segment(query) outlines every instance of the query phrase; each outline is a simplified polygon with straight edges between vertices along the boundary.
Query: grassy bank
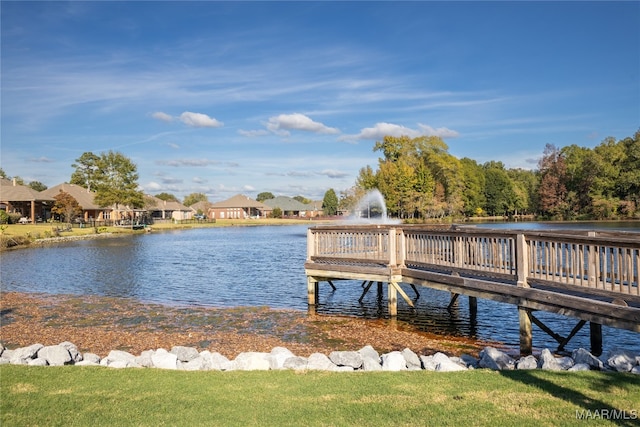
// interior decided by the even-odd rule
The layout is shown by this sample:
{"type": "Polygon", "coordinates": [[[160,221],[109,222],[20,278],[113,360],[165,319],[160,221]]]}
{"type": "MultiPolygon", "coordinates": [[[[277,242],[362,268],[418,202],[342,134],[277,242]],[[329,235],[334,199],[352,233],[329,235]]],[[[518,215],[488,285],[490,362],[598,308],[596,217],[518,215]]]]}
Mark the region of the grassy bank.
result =
{"type": "MultiPolygon", "coordinates": [[[[27,247],[36,241],[55,237],[85,237],[89,238],[98,234],[123,235],[148,232],[144,230],[134,230],[124,227],[98,227],[73,228],[69,231],[54,232],[54,228],[60,224],[42,223],[40,224],[16,224],[2,225],[2,230],[0,234],[0,250],[17,247],[27,247]]],[[[319,225],[327,222],[318,221],[287,219],[227,219],[214,222],[189,223],[179,223],[167,222],[154,224],[150,226],[151,231],[161,231],[200,228],[213,228],[218,227],[241,226],[286,225],[319,225]]]]}
{"type": "Polygon", "coordinates": [[[179,425],[270,426],[303,425],[310,426],[459,425],[544,426],[585,424],[576,416],[605,410],[628,418],[609,421],[600,419],[593,425],[637,425],[637,419],[632,419],[640,410],[640,377],[629,374],[589,372],[512,371],[508,372],[479,371],[450,373],[422,372],[384,373],[340,373],[277,371],[257,372],[194,372],[135,369],[84,368],[76,367],[45,368],[5,365],[0,367],[1,415],[2,425],[20,426],[33,425],[179,425]]]}

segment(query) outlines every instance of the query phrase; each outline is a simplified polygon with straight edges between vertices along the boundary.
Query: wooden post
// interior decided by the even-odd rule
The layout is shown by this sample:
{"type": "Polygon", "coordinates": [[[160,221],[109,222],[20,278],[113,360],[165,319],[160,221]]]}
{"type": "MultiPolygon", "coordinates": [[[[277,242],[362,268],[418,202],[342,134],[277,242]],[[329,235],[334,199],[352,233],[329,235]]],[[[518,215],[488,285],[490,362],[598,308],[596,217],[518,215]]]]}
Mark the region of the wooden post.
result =
{"type": "Polygon", "coordinates": [[[469,304],[470,316],[473,318],[475,318],[477,314],[477,297],[469,296],[469,304]]]}
{"type": "Polygon", "coordinates": [[[388,228],[388,236],[389,264],[390,267],[397,267],[397,261],[396,228],[388,228]]]}
{"type": "Polygon", "coordinates": [[[520,340],[520,351],[521,355],[528,355],[532,354],[532,329],[531,320],[528,313],[527,309],[522,307],[518,307],[519,321],[520,326],[519,330],[520,340]]]}
{"type": "Polygon", "coordinates": [[[388,283],[388,310],[389,314],[392,318],[397,316],[397,289],[394,285],[393,283],[388,283]]]}
{"type": "Polygon", "coordinates": [[[400,229],[399,240],[398,238],[399,249],[398,254],[399,252],[399,257],[397,261],[399,267],[405,267],[406,249],[406,238],[404,233],[404,229],[400,229]]]}
{"type": "Polygon", "coordinates": [[[307,231],[307,261],[311,261],[312,256],[316,255],[315,254],[315,235],[310,228],[307,231]]]}
{"type": "Polygon", "coordinates": [[[307,283],[308,305],[310,306],[314,306],[317,304],[318,288],[318,282],[313,277],[309,276],[307,276],[307,283]]]}
{"type": "Polygon", "coordinates": [[[602,325],[594,322],[590,322],[590,330],[591,352],[596,358],[602,354],[602,325]]]}
{"type": "Polygon", "coordinates": [[[527,282],[527,278],[529,273],[528,258],[528,246],[526,242],[525,236],[522,234],[516,234],[516,257],[517,287],[529,287],[527,282]]]}

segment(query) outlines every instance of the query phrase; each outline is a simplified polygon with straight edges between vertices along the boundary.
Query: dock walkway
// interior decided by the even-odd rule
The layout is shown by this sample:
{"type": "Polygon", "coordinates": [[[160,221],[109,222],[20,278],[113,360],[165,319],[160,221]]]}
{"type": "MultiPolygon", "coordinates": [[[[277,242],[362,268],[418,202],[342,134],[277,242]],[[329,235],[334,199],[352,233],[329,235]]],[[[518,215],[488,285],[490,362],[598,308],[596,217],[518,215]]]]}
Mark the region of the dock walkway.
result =
{"type": "Polygon", "coordinates": [[[518,307],[520,331],[520,349],[522,354],[530,354],[532,350],[532,322],[558,341],[560,350],[588,321],[590,325],[592,352],[602,352],[602,325],[640,332],[640,291],[638,273],[640,266],[640,233],[630,232],[496,230],[462,226],[353,225],[312,227],[308,231],[306,269],[309,307],[315,307],[318,300],[318,282],[328,282],[332,287],[337,280],[361,280],[365,295],[374,282],[388,286],[388,311],[390,316],[397,316],[398,293],[409,306],[414,304],[399,283],[409,284],[419,296],[417,285],[451,292],[453,304],[460,294],[469,296],[471,310],[475,309],[478,297],[513,304],[518,307]],[[534,316],[537,309],[580,319],[568,337],[561,337],[534,316]]]}

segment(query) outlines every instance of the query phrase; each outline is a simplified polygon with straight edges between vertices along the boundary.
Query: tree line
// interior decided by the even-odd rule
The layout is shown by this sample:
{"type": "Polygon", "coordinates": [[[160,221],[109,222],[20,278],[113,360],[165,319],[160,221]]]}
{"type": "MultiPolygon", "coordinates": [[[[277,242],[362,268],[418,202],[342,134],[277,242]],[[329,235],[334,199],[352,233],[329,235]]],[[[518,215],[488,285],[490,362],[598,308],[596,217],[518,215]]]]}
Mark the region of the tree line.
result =
{"type": "MultiPolygon", "coordinates": [[[[326,215],[352,210],[367,191],[377,188],[385,198],[388,215],[403,219],[417,221],[435,219],[466,217],[534,215],[545,220],[640,218],[640,129],[634,135],[617,141],[609,136],[593,149],[572,145],[560,148],[547,144],[535,170],[509,169],[502,162],[492,161],[481,164],[470,158],[459,159],[449,153],[447,144],[440,137],[424,136],[415,138],[387,136],[375,143],[373,150],[382,154],[375,170],[369,165],[361,169],[353,187],[340,193],[339,199],[332,188],[326,191],[322,205],[326,215]]],[[[118,205],[140,208],[148,203],[137,182],[137,166],[121,153],[110,151],[99,155],[89,152],[83,153],[74,163],[70,183],[80,185],[95,192],[95,203],[101,206],[118,205]]],[[[187,206],[208,198],[204,193],[190,193],[182,202],[187,206]]],[[[39,192],[47,188],[42,183],[35,181],[28,184],[39,192]]],[[[179,200],[171,194],[162,192],[156,196],[163,200],[179,200]]],[[[258,200],[273,198],[273,193],[258,193],[258,200]]],[[[297,195],[296,200],[309,204],[309,199],[297,195]]],[[[15,177],[20,184],[24,184],[20,177],[15,177]]],[[[0,176],[7,177],[1,168],[0,176]]]]}
{"type": "Polygon", "coordinates": [[[375,171],[370,165],[361,169],[356,181],[356,185],[342,194],[341,207],[347,209],[369,190],[378,189],[385,198],[389,215],[408,220],[440,219],[447,217],[502,216],[533,215],[546,219],[607,219],[640,217],[640,130],[632,136],[618,141],[608,137],[593,149],[572,145],[561,148],[547,144],[536,170],[508,169],[502,162],[492,161],[481,164],[470,158],[459,159],[448,152],[448,146],[441,138],[424,136],[415,138],[386,136],[374,145],[373,150],[382,153],[375,171]]]}

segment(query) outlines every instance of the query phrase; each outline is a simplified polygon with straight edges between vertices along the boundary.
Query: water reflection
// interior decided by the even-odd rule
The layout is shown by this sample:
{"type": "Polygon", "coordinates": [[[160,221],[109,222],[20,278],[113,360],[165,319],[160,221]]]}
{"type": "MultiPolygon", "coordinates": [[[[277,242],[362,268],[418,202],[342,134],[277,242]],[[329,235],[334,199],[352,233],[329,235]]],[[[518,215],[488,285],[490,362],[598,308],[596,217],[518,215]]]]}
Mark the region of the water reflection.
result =
{"type": "MultiPolygon", "coordinates": [[[[306,226],[290,226],[282,227],[263,226],[201,229],[72,242],[51,247],[5,252],[1,254],[1,290],[58,294],[82,294],[134,298],[141,301],[174,305],[221,307],[260,306],[307,311],[304,263],[306,256],[306,226]]],[[[498,341],[517,348],[519,339],[517,308],[511,305],[478,299],[476,315],[470,308],[468,297],[460,296],[457,306],[448,311],[450,293],[427,288],[419,288],[420,298],[415,301],[415,309],[410,308],[401,299],[398,305],[398,321],[409,323],[429,332],[498,341]]],[[[386,284],[379,293],[375,283],[359,303],[363,289],[360,282],[336,281],[337,291],[324,283],[320,285],[318,313],[356,316],[371,319],[388,318],[386,284]]],[[[638,347],[638,334],[603,327],[605,349],[613,346],[638,347]]],[[[575,324],[575,320],[558,315],[540,312],[535,315],[565,337],[575,324]]],[[[556,342],[534,327],[534,346],[556,348],[556,342]]],[[[589,333],[586,327],[571,342],[568,348],[589,347],[589,333]]],[[[408,295],[413,296],[415,292],[407,285],[402,285],[408,295]]]]}

